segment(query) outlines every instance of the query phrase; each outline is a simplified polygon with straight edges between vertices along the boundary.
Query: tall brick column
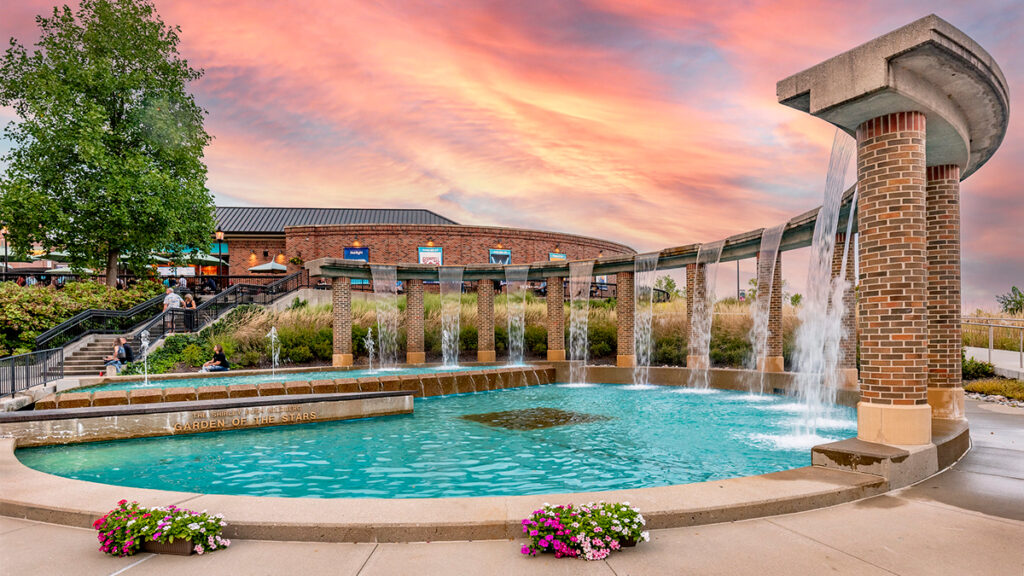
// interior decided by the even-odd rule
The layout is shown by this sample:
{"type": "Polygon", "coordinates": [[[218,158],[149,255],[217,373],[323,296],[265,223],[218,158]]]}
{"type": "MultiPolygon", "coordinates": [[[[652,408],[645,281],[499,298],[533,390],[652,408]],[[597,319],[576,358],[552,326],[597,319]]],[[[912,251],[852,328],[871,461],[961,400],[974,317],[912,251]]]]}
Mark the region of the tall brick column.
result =
{"type": "Polygon", "coordinates": [[[406,281],[406,299],[405,320],[407,340],[407,364],[425,364],[424,329],[424,290],[423,281],[418,279],[411,279],[406,281]]]}
{"type": "Polygon", "coordinates": [[[547,293],[546,297],[547,311],[547,361],[565,361],[565,343],[564,292],[563,277],[551,277],[546,279],[547,283],[547,293]]]}
{"type": "Polygon", "coordinates": [[[494,283],[491,279],[478,280],[477,287],[477,297],[478,309],[477,313],[478,343],[477,358],[479,362],[492,362],[496,361],[495,342],[494,309],[494,283]]]}
{"type": "Polygon", "coordinates": [[[901,112],[884,115],[864,122],[857,128],[859,207],[858,214],[861,260],[861,400],[858,404],[858,438],[865,441],[902,445],[929,444],[931,439],[931,409],[927,402],[928,359],[927,258],[925,145],[926,121],[924,114],[917,112],[901,112]]]}
{"type": "MultiPolygon", "coordinates": [[[[842,374],[840,385],[845,388],[856,390],[858,386],[858,376],[856,362],[857,333],[856,328],[856,297],[854,289],[856,284],[854,247],[850,246],[848,251],[845,277],[848,287],[844,295],[843,301],[846,311],[843,321],[844,338],[840,342],[838,367],[842,374]]],[[[847,240],[845,232],[837,233],[832,262],[832,278],[838,277],[842,271],[842,263],[845,246],[847,240]]]]}
{"type": "Polygon", "coordinates": [[[616,279],[617,344],[617,367],[632,367],[636,365],[634,338],[635,303],[634,294],[634,272],[617,272],[616,279]]]}
{"type": "Polygon", "coordinates": [[[964,392],[961,386],[961,289],[959,189],[960,169],[955,165],[927,167],[927,225],[929,372],[928,377],[928,400],[935,418],[954,419],[964,417],[964,392]]]}
{"type": "Polygon", "coordinates": [[[349,278],[339,277],[332,279],[333,331],[333,352],[332,365],[338,367],[351,366],[353,362],[351,330],[352,326],[351,301],[351,287],[349,278]]]}
{"type": "MultiPolygon", "coordinates": [[[[768,303],[768,332],[766,346],[766,355],[763,366],[758,367],[761,371],[770,372],[783,372],[784,370],[782,313],[783,305],[782,262],[781,258],[782,252],[777,251],[773,274],[772,287],[768,303]]],[[[762,296],[758,288],[758,299],[762,296]]]]}
{"type": "Polygon", "coordinates": [[[706,369],[710,367],[709,359],[703,350],[697,349],[693,333],[693,314],[695,302],[706,298],[706,287],[705,282],[706,264],[688,264],[687,269],[687,288],[686,292],[687,320],[686,324],[687,334],[687,343],[688,351],[686,365],[689,368],[706,369]]]}

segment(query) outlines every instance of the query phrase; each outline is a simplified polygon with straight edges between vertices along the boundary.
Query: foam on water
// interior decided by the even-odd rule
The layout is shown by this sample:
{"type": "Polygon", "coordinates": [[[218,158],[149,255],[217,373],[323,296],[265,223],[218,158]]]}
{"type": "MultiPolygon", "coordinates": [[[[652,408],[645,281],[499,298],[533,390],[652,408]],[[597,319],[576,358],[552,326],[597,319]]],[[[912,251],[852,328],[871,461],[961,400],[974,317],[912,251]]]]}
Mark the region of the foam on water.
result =
{"type": "Polygon", "coordinates": [[[778,450],[791,451],[804,451],[809,450],[815,446],[828,443],[835,441],[835,439],[815,434],[792,434],[753,434],[749,438],[756,443],[763,444],[778,450]]]}

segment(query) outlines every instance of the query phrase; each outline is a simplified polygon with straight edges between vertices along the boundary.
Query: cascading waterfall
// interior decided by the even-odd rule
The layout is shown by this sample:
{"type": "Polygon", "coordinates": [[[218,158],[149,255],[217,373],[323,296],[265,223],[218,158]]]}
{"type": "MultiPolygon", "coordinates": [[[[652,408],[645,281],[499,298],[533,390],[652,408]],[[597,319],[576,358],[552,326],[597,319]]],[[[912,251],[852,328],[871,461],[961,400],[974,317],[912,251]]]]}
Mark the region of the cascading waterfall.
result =
{"type": "Polygon", "coordinates": [[[816,435],[819,424],[835,401],[838,375],[834,373],[837,363],[838,346],[827,346],[832,334],[842,334],[841,316],[835,313],[837,308],[842,308],[842,294],[836,295],[832,289],[831,269],[842,196],[847,173],[854,149],[854,139],[837,129],[834,139],[825,188],[824,201],[816,220],[808,270],[806,294],[798,310],[799,326],[797,330],[794,362],[797,373],[797,394],[805,409],[805,418],[799,422],[797,433],[812,440],[816,435]],[[839,306],[829,307],[830,295],[839,306]]]}
{"type": "MultiPolygon", "coordinates": [[[[763,231],[758,255],[757,272],[757,288],[756,297],[751,309],[753,323],[748,337],[752,345],[752,353],[748,360],[747,368],[758,371],[756,392],[764,394],[764,384],[765,364],[768,352],[767,347],[769,332],[770,304],[773,290],[782,290],[781,286],[776,287],[773,283],[777,258],[782,235],[787,224],[784,223],[763,231]]],[[[753,381],[749,387],[751,392],[755,392],[753,381]]]]}
{"type": "Polygon", "coordinates": [[[590,290],[592,283],[592,274],[594,261],[577,261],[569,263],[570,281],[570,385],[584,385],[586,381],[586,365],[589,347],[588,336],[590,290]]]}
{"type": "Polygon", "coordinates": [[[634,343],[635,363],[633,371],[633,387],[640,388],[649,386],[649,372],[653,351],[653,343],[652,336],[654,287],[660,251],[637,255],[634,259],[634,343]]]}
{"type": "Polygon", "coordinates": [[[382,369],[393,369],[397,367],[398,361],[398,341],[399,313],[397,301],[397,274],[396,267],[392,265],[371,265],[371,273],[373,286],[377,325],[378,366],[382,369]]]}
{"type": "Polygon", "coordinates": [[[364,339],[364,345],[368,354],[368,370],[372,372],[373,370],[375,354],[376,354],[374,338],[373,337],[373,328],[369,327],[367,330],[367,334],[364,339]]]}
{"type": "Polygon", "coordinates": [[[841,370],[839,366],[840,346],[843,340],[850,336],[846,332],[843,320],[851,311],[847,310],[844,297],[847,290],[852,288],[846,278],[847,265],[852,239],[852,228],[855,216],[858,192],[855,187],[852,197],[851,211],[848,220],[843,250],[841,267],[839,275],[831,279],[830,298],[824,345],[824,369],[825,387],[832,390],[833,397],[839,386],[841,374],[841,370]]]}
{"type": "MultiPolygon", "coordinates": [[[[689,366],[688,387],[696,389],[705,390],[709,389],[710,345],[712,321],[716,295],[718,265],[724,243],[724,239],[711,243],[703,244],[698,248],[696,281],[694,287],[691,325],[689,339],[693,344],[689,347],[696,357],[694,366],[689,366]],[[703,274],[699,271],[703,268],[703,274]]],[[[688,291],[692,288],[687,286],[688,291]]]]}
{"type": "Polygon", "coordinates": [[[459,353],[460,321],[462,292],[463,288],[463,267],[457,266],[441,266],[439,270],[441,308],[442,318],[442,344],[443,366],[448,367],[458,367],[459,353]]]}
{"type": "Polygon", "coordinates": [[[510,366],[519,366],[524,364],[525,319],[527,281],[530,265],[509,265],[505,267],[506,285],[506,309],[508,321],[507,326],[509,358],[508,362],[510,366]]]}

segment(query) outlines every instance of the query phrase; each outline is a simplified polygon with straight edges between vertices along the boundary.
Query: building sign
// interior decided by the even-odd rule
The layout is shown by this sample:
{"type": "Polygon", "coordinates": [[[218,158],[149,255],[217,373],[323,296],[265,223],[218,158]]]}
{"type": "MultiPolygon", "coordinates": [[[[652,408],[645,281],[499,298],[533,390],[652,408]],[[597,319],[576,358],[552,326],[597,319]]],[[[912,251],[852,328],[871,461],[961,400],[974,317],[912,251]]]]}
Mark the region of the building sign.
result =
{"type": "MultiPolygon", "coordinates": [[[[343,250],[343,258],[346,260],[356,260],[358,261],[369,262],[369,248],[365,247],[345,247],[343,250]]],[[[350,281],[352,285],[365,285],[369,284],[369,280],[361,279],[353,279],[350,281]]]]}
{"type": "Polygon", "coordinates": [[[489,263],[493,264],[506,265],[511,264],[511,249],[489,249],[489,263]]]}
{"type": "Polygon", "coordinates": [[[418,262],[421,264],[426,264],[439,266],[443,265],[443,247],[418,247],[418,262]]]}
{"type": "Polygon", "coordinates": [[[567,260],[567,256],[565,253],[555,252],[551,252],[549,255],[549,261],[567,260]]]}

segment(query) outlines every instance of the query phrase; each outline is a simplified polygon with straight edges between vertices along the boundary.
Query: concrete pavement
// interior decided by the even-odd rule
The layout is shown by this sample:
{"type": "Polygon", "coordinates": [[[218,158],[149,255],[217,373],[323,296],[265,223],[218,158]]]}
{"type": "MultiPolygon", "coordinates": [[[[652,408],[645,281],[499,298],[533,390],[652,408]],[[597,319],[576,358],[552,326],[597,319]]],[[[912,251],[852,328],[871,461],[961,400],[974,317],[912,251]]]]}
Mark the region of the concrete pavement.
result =
{"type": "Polygon", "coordinates": [[[278,574],[289,573],[355,575],[508,574],[567,575],[752,574],[951,575],[1022,576],[1024,568],[1024,468],[1024,409],[967,401],[974,448],[954,468],[911,487],[883,495],[825,509],[740,522],[653,531],[652,540],[598,562],[523,557],[517,552],[522,542],[505,540],[394,544],[355,544],[234,541],[231,549],[190,558],[143,554],[118,560],[98,553],[93,531],[0,517],[0,575],[85,575],[278,574]]]}
{"type": "MultiPolygon", "coordinates": [[[[1019,380],[1024,380],[1024,367],[1021,366],[1021,353],[1014,351],[993,349],[991,352],[991,362],[995,368],[996,374],[1006,378],[1013,378],[1019,380]]],[[[966,355],[970,358],[980,361],[989,362],[989,349],[977,347],[965,347],[966,355]]]]}

